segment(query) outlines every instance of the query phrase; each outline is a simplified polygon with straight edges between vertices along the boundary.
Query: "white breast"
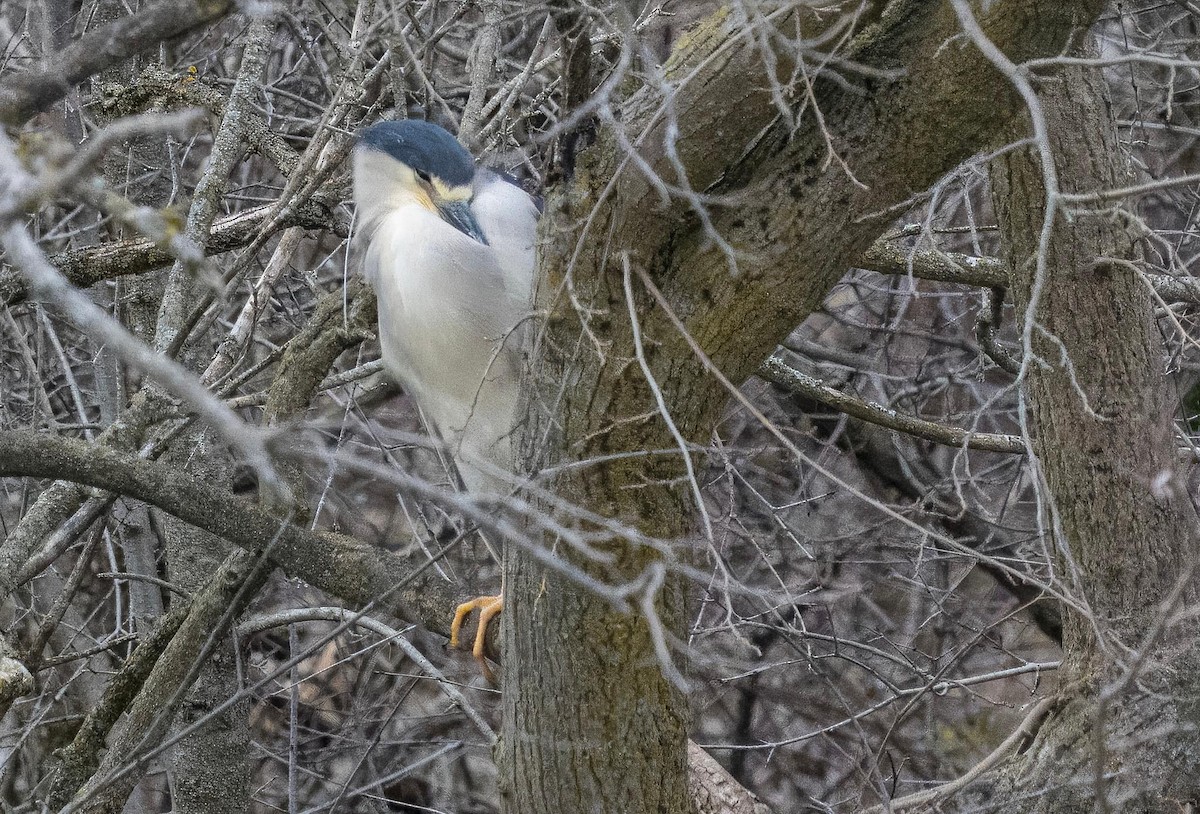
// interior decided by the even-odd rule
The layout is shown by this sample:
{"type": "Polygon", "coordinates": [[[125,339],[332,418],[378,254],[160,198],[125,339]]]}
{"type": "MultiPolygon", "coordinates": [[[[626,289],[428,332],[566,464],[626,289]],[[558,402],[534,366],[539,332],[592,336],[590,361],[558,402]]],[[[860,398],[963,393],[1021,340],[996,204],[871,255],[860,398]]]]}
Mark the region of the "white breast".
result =
{"type": "MultiPolygon", "coordinates": [[[[521,341],[518,330],[529,314],[533,267],[533,220],[478,217],[491,246],[473,240],[416,203],[404,203],[385,212],[377,210],[363,271],[374,286],[379,300],[380,338],[385,366],[415,399],[432,428],[449,444],[469,490],[493,492],[506,486],[487,474],[488,464],[511,471],[513,467],[511,437],[516,421],[521,341]]],[[[504,204],[503,196],[491,196],[488,203],[504,204]]]]}

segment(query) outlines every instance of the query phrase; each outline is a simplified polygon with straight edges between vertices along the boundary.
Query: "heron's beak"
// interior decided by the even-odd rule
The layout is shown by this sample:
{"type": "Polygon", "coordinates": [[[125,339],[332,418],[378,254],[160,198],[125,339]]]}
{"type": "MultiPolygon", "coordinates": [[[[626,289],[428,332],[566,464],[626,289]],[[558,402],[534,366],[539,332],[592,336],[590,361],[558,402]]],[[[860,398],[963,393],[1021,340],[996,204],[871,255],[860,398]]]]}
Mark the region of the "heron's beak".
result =
{"type": "Polygon", "coordinates": [[[438,203],[438,210],[443,219],[468,236],[486,245],[487,241],[482,230],[474,216],[467,201],[453,201],[438,203]]]}

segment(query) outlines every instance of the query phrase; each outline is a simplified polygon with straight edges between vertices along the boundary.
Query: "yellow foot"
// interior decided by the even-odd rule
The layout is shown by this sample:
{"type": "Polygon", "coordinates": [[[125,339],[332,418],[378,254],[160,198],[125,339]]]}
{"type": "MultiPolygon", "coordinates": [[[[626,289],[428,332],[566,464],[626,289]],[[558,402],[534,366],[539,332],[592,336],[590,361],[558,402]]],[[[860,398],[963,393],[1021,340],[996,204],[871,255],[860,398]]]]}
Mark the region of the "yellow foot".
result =
{"type": "Polygon", "coordinates": [[[497,595],[480,597],[457,606],[451,626],[450,647],[458,647],[458,634],[465,618],[474,610],[479,609],[479,619],[472,654],[479,663],[486,678],[494,684],[494,675],[487,662],[484,653],[488,623],[501,612],[503,605],[503,596],[497,595]]]}

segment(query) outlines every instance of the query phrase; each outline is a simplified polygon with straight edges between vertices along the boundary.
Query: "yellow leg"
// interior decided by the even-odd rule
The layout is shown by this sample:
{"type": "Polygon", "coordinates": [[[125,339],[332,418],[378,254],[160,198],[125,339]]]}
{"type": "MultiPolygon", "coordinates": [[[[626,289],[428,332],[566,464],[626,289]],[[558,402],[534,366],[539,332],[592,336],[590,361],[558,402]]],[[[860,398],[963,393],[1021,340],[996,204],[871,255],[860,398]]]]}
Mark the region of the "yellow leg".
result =
{"type": "Polygon", "coordinates": [[[488,623],[503,610],[503,595],[478,597],[457,607],[452,621],[450,643],[451,647],[459,647],[458,635],[465,618],[474,610],[479,609],[479,621],[472,651],[473,655],[479,662],[485,676],[490,682],[495,677],[487,663],[484,653],[488,623]]]}

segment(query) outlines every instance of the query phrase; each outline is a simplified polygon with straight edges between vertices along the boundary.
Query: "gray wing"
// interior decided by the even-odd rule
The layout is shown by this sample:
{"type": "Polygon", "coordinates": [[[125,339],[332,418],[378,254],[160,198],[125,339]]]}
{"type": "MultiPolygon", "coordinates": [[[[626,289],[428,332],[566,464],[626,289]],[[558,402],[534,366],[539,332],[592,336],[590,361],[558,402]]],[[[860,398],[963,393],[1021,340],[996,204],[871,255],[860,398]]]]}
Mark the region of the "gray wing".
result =
{"type": "Polygon", "coordinates": [[[504,276],[507,290],[531,303],[536,260],[535,245],[538,211],[533,199],[521,189],[494,172],[482,170],[477,174],[471,208],[486,237],[504,276]]]}

